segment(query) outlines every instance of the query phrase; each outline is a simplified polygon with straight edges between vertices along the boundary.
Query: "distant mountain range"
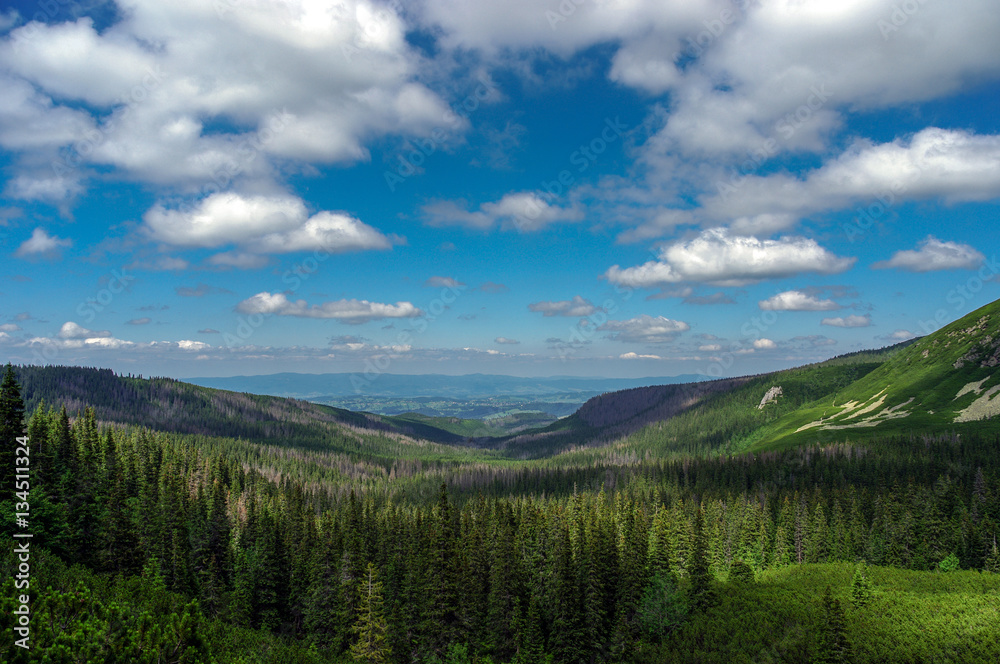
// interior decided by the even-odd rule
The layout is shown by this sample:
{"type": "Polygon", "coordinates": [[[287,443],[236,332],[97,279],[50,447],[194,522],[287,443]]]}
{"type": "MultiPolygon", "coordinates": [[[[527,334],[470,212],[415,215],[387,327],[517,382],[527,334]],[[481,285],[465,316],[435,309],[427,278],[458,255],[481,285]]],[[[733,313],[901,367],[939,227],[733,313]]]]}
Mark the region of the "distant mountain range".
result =
{"type": "Polygon", "coordinates": [[[650,377],[629,379],[561,376],[536,378],[483,374],[456,375],[426,374],[405,375],[384,373],[369,378],[357,373],[332,373],[322,374],[278,373],[265,375],[186,378],[185,382],[217,389],[310,400],[325,397],[366,396],[395,397],[440,397],[459,399],[494,396],[546,396],[577,393],[590,395],[641,387],[702,381],[708,377],[698,374],[690,374],[668,377],[650,377]]]}
{"type": "Polygon", "coordinates": [[[365,384],[373,400],[412,397],[440,397],[441,401],[522,395],[529,406],[532,398],[570,394],[581,401],[577,411],[560,419],[517,404],[499,403],[497,412],[485,420],[407,412],[390,415],[357,412],[306,401],[354,394],[351,374],[285,374],[190,379],[190,384],[166,378],[145,379],[78,367],[16,367],[29,413],[41,402],[66,406],[71,413],[93,405],[100,421],[138,425],[170,432],[239,438],[285,446],[304,446],[355,453],[393,437],[408,445],[420,439],[444,444],[491,448],[516,458],[535,458],[576,450],[623,459],[657,458],[680,452],[698,455],[771,450],[819,442],[861,441],[878,437],[1000,432],[1000,303],[994,302],[930,335],[883,349],[849,354],[815,364],[762,375],[706,381],[702,376],[626,379],[565,377],[533,378],[477,374],[460,376],[384,374],[365,384]],[[358,447],[357,435],[371,442],[358,447]]]}

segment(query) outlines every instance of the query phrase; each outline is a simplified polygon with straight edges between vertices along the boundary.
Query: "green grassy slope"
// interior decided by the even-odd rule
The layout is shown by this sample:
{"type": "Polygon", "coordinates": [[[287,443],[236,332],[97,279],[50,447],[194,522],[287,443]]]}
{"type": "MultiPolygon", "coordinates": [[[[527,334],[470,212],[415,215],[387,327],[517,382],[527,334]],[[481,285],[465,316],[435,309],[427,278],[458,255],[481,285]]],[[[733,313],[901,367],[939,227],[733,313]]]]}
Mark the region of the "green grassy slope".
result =
{"type": "MultiPolygon", "coordinates": [[[[577,463],[590,459],[626,456],[637,458],[692,454],[696,455],[739,452],[758,440],[761,428],[808,403],[847,387],[881,365],[870,356],[859,356],[851,358],[838,358],[822,363],[734,381],[729,389],[709,394],[672,416],[648,423],[609,440],[607,434],[597,430],[586,430],[578,423],[575,433],[592,441],[590,448],[562,454],[554,458],[577,463]],[[760,408],[761,401],[772,387],[782,387],[782,395],[760,408]]],[[[571,427],[575,418],[567,418],[559,423],[571,427]]]]}
{"type": "Polygon", "coordinates": [[[871,436],[916,431],[931,433],[952,430],[1000,431],[1000,371],[1000,305],[1000,301],[990,304],[903,349],[892,358],[851,385],[786,414],[761,429],[756,449],[778,448],[823,439],[864,439],[871,436]]]}
{"type": "Polygon", "coordinates": [[[875,567],[869,569],[875,592],[869,605],[855,608],[849,600],[853,563],[797,565],[761,573],[754,584],[727,583],[719,589],[720,603],[704,615],[700,615],[674,632],[661,647],[648,647],[635,661],[686,663],[782,662],[795,663],[813,661],[823,620],[820,598],[827,584],[845,611],[847,640],[851,645],[850,661],[860,664],[869,662],[892,663],[932,662],[1000,662],[1000,643],[994,638],[1000,618],[1000,576],[973,572],[921,572],[875,567]]]}
{"type": "Polygon", "coordinates": [[[543,427],[551,424],[557,419],[546,413],[538,411],[524,411],[481,419],[466,419],[455,417],[435,417],[417,413],[405,413],[393,416],[385,416],[385,419],[403,428],[410,426],[430,427],[438,431],[449,432],[458,437],[473,438],[494,438],[506,436],[533,427],[543,427]]]}

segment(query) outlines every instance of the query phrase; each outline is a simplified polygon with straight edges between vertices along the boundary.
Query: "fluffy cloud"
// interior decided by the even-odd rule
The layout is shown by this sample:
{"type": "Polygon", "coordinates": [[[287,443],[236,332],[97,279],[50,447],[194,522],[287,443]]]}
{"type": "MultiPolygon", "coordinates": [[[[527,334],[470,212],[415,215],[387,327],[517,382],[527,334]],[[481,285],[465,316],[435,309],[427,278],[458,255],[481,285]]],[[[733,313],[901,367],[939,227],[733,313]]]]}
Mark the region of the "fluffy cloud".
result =
{"type": "Polygon", "coordinates": [[[293,196],[242,195],[235,193],[216,193],[202,200],[193,208],[171,209],[158,204],[144,214],[144,230],[150,239],[179,247],[215,248],[234,244],[245,251],[214,256],[210,262],[216,265],[236,267],[260,267],[261,254],[278,254],[306,251],[323,251],[331,253],[391,249],[392,241],[377,230],[346,214],[325,211],[309,216],[303,201],[293,196]]]}
{"type": "Polygon", "coordinates": [[[285,294],[261,292],[237,304],[237,311],[247,314],[256,314],[289,316],[309,318],[336,319],[349,324],[359,324],[386,318],[414,318],[422,315],[422,311],[409,302],[398,302],[394,305],[372,302],[366,300],[348,299],[326,302],[319,305],[308,305],[304,300],[290,301],[285,294]]]}
{"type": "Polygon", "coordinates": [[[83,355],[75,354],[61,357],[82,359],[95,357],[87,354],[87,351],[123,351],[157,355],[179,351],[183,352],[202,351],[212,348],[204,342],[188,340],[168,341],[136,342],[117,338],[106,332],[94,333],[80,328],[71,332],[69,336],[63,336],[62,331],[55,337],[33,337],[23,344],[29,348],[39,346],[50,348],[58,353],[64,351],[80,351],[83,355]],[[87,336],[88,332],[98,336],[87,336]]]}
{"type": "Polygon", "coordinates": [[[1000,168],[1000,136],[975,134],[964,131],[929,127],[911,136],[880,144],[865,140],[858,140],[837,157],[818,168],[799,176],[782,173],[767,175],[749,175],[731,185],[728,179],[719,181],[719,193],[702,197],[700,215],[709,220],[724,220],[738,217],[738,231],[761,229],[774,231],[789,227],[802,216],[812,213],[845,208],[859,201],[866,202],[881,198],[891,206],[906,200],[940,198],[949,203],[988,200],[1000,195],[1000,180],[995,174],[1000,168]]]}
{"type": "Polygon", "coordinates": [[[600,310],[588,300],[578,295],[569,300],[563,301],[542,301],[529,304],[529,311],[542,313],[546,317],[562,316],[573,317],[581,317],[591,315],[600,310]]]}
{"type": "Polygon", "coordinates": [[[769,350],[777,348],[777,343],[770,339],[766,338],[760,338],[753,341],[753,348],[757,350],[769,350]]]}
{"type": "Polygon", "coordinates": [[[890,333],[876,337],[876,339],[896,343],[907,341],[916,337],[917,335],[907,330],[902,329],[898,329],[890,333]]]}
{"type": "Polygon", "coordinates": [[[23,242],[16,251],[14,255],[21,257],[53,255],[58,252],[61,248],[71,246],[72,241],[68,239],[64,239],[49,235],[43,228],[36,228],[29,239],[23,242]]]}
{"type": "Polygon", "coordinates": [[[852,315],[845,317],[837,317],[825,318],[821,321],[821,325],[845,328],[851,328],[868,327],[872,325],[870,315],[852,315]]]}
{"type": "Polygon", "coordinates": [[[728,286],[736,286],[805,273],[833,274],[845,271],[853,265],[856,259],[836,256],[823,248],[813,239],[787,236],[775,240],[733,236],[724,228],[706,229],[692,240],[675,243],[664,248],[659,261],[650,261],[640,266],[623,269],[616,265],[610,268],[605,275],[612,283],[630,287],[647,288],[685,281],[728,286]]]}
{"type": "Polygon", "coordinates": [[[583,217],[583,210],[575,206],[561,207],[551,203],[535,192],[513,192],[505,195],[499,201],[483,203],[476,211],[467,210],[467,201],[436,201],[423,207],[424,218],[429,226],[459,226],[479,230],[488,230],[498,225],[505,229],[515,229],[520,232],[535,232],[555,223],[580,221],[583,217]]]}
{"type": "Polygon", "coordinates": [[[875,269],[898,269],[911,272],[924,272],[954,269],[977,269],[985,259],[983,254],[969,245],[948,241],[942,241],[932,236],[928,237],[920,242],[916,250],[902,250],[897,252],[887,261],[877,262],[871,266],[875,269]]]}
{"type": "Polygon", "coordinates": [[[990,200],[1000,195],[1000,179],[995,175],[1000,169],[1000,136],[976,134],[964,131],[929,127],[914,134],[885,143],[857,140],[840,154],[820,167],[797,175],[781,172],[764,175],[749,173],[738,177],[720,172],[708,192],[698,196],[699,207],[694,209],[667,209],[621,233],[618,238],[621,242],[638,242],[671,233],[678,225],[697,223],[712,225],[727,223],[731,233],[738,235],[766,235],[791,229],[806,215],[847,208],[860,203],[883,210],[910,200],[940,199],[947,203],[990,200]]]}
{"type": "Polygon", "coordinates": [[[840,122],[840,108],[875,108],[930,99],[956,91],[964,82],[994,75],[1000,70],[993,46],[1000,20],[989,0],[964,0],[960,8],[923,2],[900,29],[891,23],[894,6],[884,2],[816,3],[765,3],[724,0],[637,0],[627,3],[568,3],[541,8],[531,0],[517,0],[489,8],[454,0],[426,0],[422,20],[440,30],[445,46],[475,50],[500,59],[510,50],[530,55],[544,49],[564,57],[598,44],[613,43],[615,48],[609,79],[654,95],[670,92],[670,115],[649,151],[674,150],[695,155],[747,153],[773,138],[779,150],[816,149],[840,122]]]}
{"type": "Polygon", "coordinates": [[[839,304],[829,299],[821,300],[815,296],[796,290],[792,290],[779,293],[765,300],[759,301],[758,305],[761,310],[782,311],[829,311],[841,308],[839,304]]]}
{"type": "Polygon", "coordinates": [[[619,359],[631,360],[640,359],[663,360],[664,358],[660,356],[651,354],[638,354],[634,352],[628,352],[623,354],[619,355],[619,359]]]}
{"type": "Polygon", "coordinates": [[[452,133],[468,126],[430,89],[415,79],[423,59],[405,40],[406,24],[389,6],[369,0],[346,0],[333,6],[298,0],[285,2],[209,3],[133,0],[115,23],[98,29],[88,17],[58,24],[29,23],[16,28],[0,40],[0,74],[6,94],[0,108],[0,146],[13,150],[48,149],[52,157],[57,147],[88,142],[87,150],[74,149],[73,164],[109,166],[131,179],[196,187],[216,181],[221,172],[231,179],[276,178],[279,159],[316,163],[352,162],[369,158],[365,142],[388,134],[422,136],[437,127],[452,133]]]}
{"type": "Polygon", "coordinates": [[[58,339],[71,340],[101,338],[110,338],[112,335],[110,331],[93,331],[83,327],[72,321],[68,321],[62,325],[58,335],[58,339]]]}
{"type": "Polygon", "coordinates": [[[600,326],[598,330],[613,332],[612,338],[618,341],[629,342],[662,343],[671,341],[679,334],[691,328],[686,322],[669,319],[662,316],[653,317],[645,314],[638,317],[621,321],[611,320],[600,326]]]}

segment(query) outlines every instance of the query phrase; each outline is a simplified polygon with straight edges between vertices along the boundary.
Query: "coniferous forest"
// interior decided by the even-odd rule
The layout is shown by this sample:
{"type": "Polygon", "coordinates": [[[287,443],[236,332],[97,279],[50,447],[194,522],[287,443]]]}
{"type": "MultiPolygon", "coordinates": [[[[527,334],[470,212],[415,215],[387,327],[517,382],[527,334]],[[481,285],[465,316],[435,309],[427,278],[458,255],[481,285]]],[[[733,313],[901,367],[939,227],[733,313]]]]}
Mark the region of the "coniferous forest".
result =
{"type": "MultiPolygon", "coordinates": [[[[31,443],[32,650],[12,648],[6,661],[86,662],[762,662],[923,661],[996,662],[1000,656],[996,635],[1000,619],[999,482],[1000,437],[989,436],[898,437],[743,455],[541,466],[536,463],[412,464],[395,468],[393,478],[343,466],[334,478],[311,471],[324,456],[305,457],[279,448],[250,450],[252,443],[100,424],[92,407],[76,413],[42,403],[27,417],[14,371],[7,371],[2,402],[5,441],[24,431],[31,443]]],[[[9,547],[4,554],[3,632],[13,630],[16,560],[9,547]]],[[[2,503],[4,529],[12,529],[14,504],[2,503]]]]}

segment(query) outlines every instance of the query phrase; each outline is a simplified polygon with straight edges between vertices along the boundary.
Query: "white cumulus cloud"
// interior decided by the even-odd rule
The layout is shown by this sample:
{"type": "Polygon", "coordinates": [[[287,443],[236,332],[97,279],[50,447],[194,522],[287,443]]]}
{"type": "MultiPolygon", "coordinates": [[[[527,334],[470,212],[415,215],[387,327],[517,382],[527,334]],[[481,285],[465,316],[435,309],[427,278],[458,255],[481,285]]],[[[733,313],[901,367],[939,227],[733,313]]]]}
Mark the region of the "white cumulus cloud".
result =
{"type": "Polygon", "coordinates": [[[660,360],[664,359],[663,357],[658,355],[652,354],[638,354],[634,352],[627,352],[619,355],[619,359],[631,360],[640,359],[645,359],[660,360]]]}
{"type": "Polygon", "coordinates": [[[931,235],[921,241],[916,250],[902,250],[895,253],[889,260],[878,262],[871,266],[875,269],[898,269],[911,272],[924,272],[955,269],[975,269],[981,265],[985,258],[983,254],[969,245],[948,241],[942,241],[931,235]]]}
{"type": "Polygon", "coordinates": [[[497,201],[484,203],[476,210],[468,210],[466,201],[435,201],[424,206],[423,211],[426,223],[431,226],[458,226],[480,230],[489,230],[499,225],[505,229],[514,229],[520,232],[535,232],[555,223],[579,221],[583,219],[583,211],[579,207],[571,206],[564,207],[550,202],[535,192],[513,192],[507,194],[497,201]]]}
{"type": "Polygon", "coordinates": [[[345,299],[310,305],[304,300],[291,301],[284,293],[275,293],[261,292],[237,304],[237,311],[247,314],[261,314],[326,319],[336,319],[349,324],[360,324],[375,320],[390,318],[413,318],[422,315],[422,311],[409,302],[398,302],[393,305],[354,299],[345,299]]]}
{"type": "Polygon", "coordinates": [[[759,301],[758,305],[761,310],[782,311],[828,311],[840,309],[840,305],[830,299],[820,299],[815,296],[796,290],[791,290],[779,293],[765,300],[759,301]]]}
{"type": "Polygon", "coordinates": [[[20,245],[14,255],[21,257],[48,255],[52,255],[62,248],[71,246],[72,241],[68,239],[59,238],[55,236],[50,236],[43,228],[36,228],[32,233],[31,237],[20,245]]]}
{"type": "Polygon", "coordinates": [[[629,287],[648,288],[685,281],[727,286],[739,286],[764,280],[788,277],[803,273],[832,274],[847,271],[857,259],[837,256],[823,248],[812,238],[784,236],[776,240],[758,238],[750,236],[733,236],[724,228],[713,228],[704,231],[693,239],[672,244],[661,250],[660,260],[648,262],[639,266],[623,269],[617,265],[611,267],[604,275],[613,283],[629,287]]]}
{"type": "Polygon", "coordinates": [[[67,321],[61,327],[57,336],[61,339],[81,339],[104,338],[109,338],[112,336],[111,332],[106,330],[100,331],[95,331],[87,329],[72,321],[67,321]]]}
{"type": "Polygon", "coordinates": [[[242,250],[218,254],[209,259],[210,264],[229,267],[247,268],[259,267],[263,264],[261,254],[278,254],[306,251],[341,253],[357,251],[391,249],[392,241],[376,229],[344,213],[323,211],[310,216],[302,200],[293,196],[244,195],[236,193],[216,193],[202,200],[193,208],[169,208],[158,204],[144,214],[144,229],[150,239],[179,247],[215,248],[236,245],[242,250]]]}
{"type": "Polygon", "coordinates": [[[872,324],[870,315],[852,315],[845,317],[835,317],[825,318],[821,321],[821,325],[836,327],[849,328],[869,327],[872,324]]]}
{"type": "Polygon", "coordinates": [[[542,301],[531,303],[528,307],[530,311],[542,313],[546,317],[562,316],[573,317],[590,316],[601,309],[594,305],[588,300],[578,295],[569,300],[557,301],[542,301]]]}
{"type": "Polygon", "coordinates": [[[663,343],[671,341],[679,334],[690,329],[689,323],[660,316],[653,317],[645,314],[635,318],[619,321],[612,320],[605,323],[598,328],[599,330],[613,332],[612,338],[618,341],[629,342],[663,343]]]}

